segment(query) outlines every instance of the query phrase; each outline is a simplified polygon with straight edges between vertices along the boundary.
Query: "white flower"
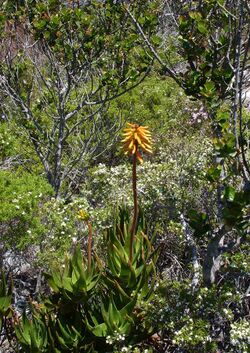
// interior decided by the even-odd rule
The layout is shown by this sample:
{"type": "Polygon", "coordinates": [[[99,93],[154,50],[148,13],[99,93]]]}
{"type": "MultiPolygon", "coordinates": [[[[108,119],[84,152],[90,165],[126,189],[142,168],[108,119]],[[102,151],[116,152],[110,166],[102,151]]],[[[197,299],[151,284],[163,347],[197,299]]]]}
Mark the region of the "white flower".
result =
{"type": "Polygon", "coordinates": [[[125,339],[125,335],[122,334],[121,333],[118,337],[119,340],[124,341],[125,339]]]}
{"type": "Polygon", "coordinates": [[[111,345],[113,342],[112,338],[110,337],[112,336],[107,336],[106,339],[106,343],[111,345]]]}

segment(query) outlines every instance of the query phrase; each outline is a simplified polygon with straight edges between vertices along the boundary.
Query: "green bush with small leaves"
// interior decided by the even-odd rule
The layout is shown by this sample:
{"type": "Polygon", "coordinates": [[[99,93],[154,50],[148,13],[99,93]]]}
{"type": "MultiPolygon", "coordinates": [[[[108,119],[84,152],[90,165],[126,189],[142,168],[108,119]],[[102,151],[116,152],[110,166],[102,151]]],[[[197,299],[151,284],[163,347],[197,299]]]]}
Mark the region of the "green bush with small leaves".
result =
{"type": "Polygon", "coordinates": [[[41,226],[38,214],[39,208],[42,207],[43,202],[52,195],[52,189],[44,178],[30,174],[30,173],[17,170],[15,173],[11,171],[0,171],[0,226],[3,240],[6,246],[14,246],[21,249],[27,245],[32,244],[32,240],[30,236],[30,228],[36,229],[37,234],[41,231],[41,226]]]}

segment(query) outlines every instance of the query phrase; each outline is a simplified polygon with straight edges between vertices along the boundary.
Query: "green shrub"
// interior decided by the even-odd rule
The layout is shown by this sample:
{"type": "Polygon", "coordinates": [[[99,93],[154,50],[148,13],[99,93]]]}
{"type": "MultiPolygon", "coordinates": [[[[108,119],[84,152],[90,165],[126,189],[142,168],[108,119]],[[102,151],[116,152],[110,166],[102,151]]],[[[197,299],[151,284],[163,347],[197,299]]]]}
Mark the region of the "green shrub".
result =
{"type": "Polygon", "coordinates": [[[235,352],[235,347],[239,348],[240,353],[246,352],[248,331],[249,331],[249,326],[242,310],[245,304],[244,292],[241,293],[235,289],[233,285],[226,284],[219,288],[215,286],[210,288],[200,286],[194,290],[190,280],[180,282],[176,281],[164,280],[155,292],[152,301],[143,308],[147,313],[147,317],[158,326],[158,330],[162,329],[162,339],[168,342],[169,352],[174,352],[178,349],[192,353],[200,352],[201,353],[214,353],[220,350],[223,352],[235,352]],[[223,339],[219,334],[223,331],[223,339]]]}
{"type": "Polygon", "coordinates": [[[30,229],[34,229],[38,234],[41,230],[41,227],[38,216],[38,211],[42,204],[52,193],[52,189],[42,177],[36,176],[26,172],[0,171],[0,224],[2,235],[2,239],[6,246],[16,246],[17,248],[21,248],[28,244],[32,243],[31,233],[30,229]]]}

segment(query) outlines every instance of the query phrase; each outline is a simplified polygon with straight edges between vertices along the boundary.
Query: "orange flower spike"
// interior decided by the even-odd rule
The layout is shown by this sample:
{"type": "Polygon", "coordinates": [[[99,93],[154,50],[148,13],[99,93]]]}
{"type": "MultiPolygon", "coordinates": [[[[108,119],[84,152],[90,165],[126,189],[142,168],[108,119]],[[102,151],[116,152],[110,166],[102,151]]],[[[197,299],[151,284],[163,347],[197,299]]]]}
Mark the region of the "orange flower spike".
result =
{"type": "Polygon", "coordinates": [[[129,264],[131,265],[133,261],[134,248],[134,244],[136,231],[136,227],[138,220],[138,214],[139,210],[138,206],[137,185],[137,160],[141,163],[143,163],[143,159],[139,149],[141,149],[145,152],[152,153],[152,143],[151,134],[149,131],[147,126],[141,126],[137,124],[127,123],[127,127],[123,131],[124,140],[122,140],[124,153],[127,155],[133,155],[132,181],[133,193],[134,206],[134,210],[133,219],[130,231],[130,235],[129,256],[129,264]]]}
{"type": "Polygon", "coordinates": [[[142,157],[139,151],[139,147],[140,148],[145,152],[152,153],[152,145],[151,134],[148,129],[148,126],[141,126],[137,124],[127,123],[128,128],[125,128],[123,133],[124,139],[122,140],[123,144],[123,147],[125,154],[135,154],[140,163],[144,162],[143,161],[142,157]]]}

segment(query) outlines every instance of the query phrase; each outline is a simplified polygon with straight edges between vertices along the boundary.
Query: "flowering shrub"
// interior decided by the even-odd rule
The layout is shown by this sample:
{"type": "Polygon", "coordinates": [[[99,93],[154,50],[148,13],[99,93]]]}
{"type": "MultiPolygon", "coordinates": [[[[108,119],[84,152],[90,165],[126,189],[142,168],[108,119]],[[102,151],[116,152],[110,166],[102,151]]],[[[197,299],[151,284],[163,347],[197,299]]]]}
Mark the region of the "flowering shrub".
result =
{"type": "Polygon", "coordinates": [[[3,125],[0,128],[0,153],[1,159],[3,159],[11,155],[15,154],[16,151],[13,151],[14,145],[14,140],[13,135],[9,134],[3,123],[3,125]]]}
{"type": "Polygon", "coordinates": [[[237,349],[238,349],[243,353],[247,353],[249,352],[250,342],[250,323],[246,319],[242,319],[238,322],[235,322],[231,324],[230,336],[232,345],[237,349]]]}
{"type": "Polygon", "coordinates": [[[161,329],[161,340],[166,342],[169,352],[175,352],[175,349],[183,349],[185,352],[214,353],[218,351],[225,352],[241,352],[239,353],[247,352],[249,332],[250,326],[242,308],[245,304],[244,293],[241,293],[232,286],[225,285],[220,288],[212,287],[210,289],[201,286],[194,291],[191,283],[187,279],[186,282],[170,281],[161,282],[150,303],[141,303],[142,307],[147,313],[151,323],[158,325],[159,332],[161,329]]]}
{"type": "MultiPolygon", "coordinates": [[[[154,159],[157,162],[146,161],[137,168],[138,180],[138,195],[141,206],[145,211],[146,216],[149,221],[165,224],[171,220],[178,220],[178,212],[184,208],[206,205],[203,197],[204,185],[204,178],[207,160],[211,153],[211,145],[208,139],[202,138],[201,142],[195,135],[191,147],[188,141],[183,140],[181,145],[174,154],[172,151],[173,146],[168,146],[156,148],[154,159]]],[[[126,204],[132,206],[132,196],[130,174],[131,176],[131,167],[124,164],[112,167],[109,167],[103,164],[100,164],[91,170],[89,174],[87,189],[92,190],[90,202],[94,205],[102,208],[108,205],[126,204]]]]}
{"type": "Polygon", "coordinates": [[[173,344],[181,347],[198,346],[201,344],[206,347],[206,342],[211,340],[209,333],[209,326],[208,322],[202,320],[198,320],[194,322],[192,318],[188,318],[185,325],[179,330],[175,331],[174,335],[174,339],[172,341],[173,344]]]}
{"type": "Polygon", "coordinates": [[[103,242],[102,238],[103,230],[112,225],[111,217],[112,213],[109,207],[95,207],[91,206],[87,199],[83,197],[78,197],[69,201],[62,199],[58,199],[52,198],[43,204],[39,210],[37,216],[41,223],[40,230],[38,233],[36,228],[30,227],[27,231],[33,243],[37,244],[39,248],[37,255],[37,262],[41,266],[49,267],[58,262],[62,262],[66,253],[70,253],[73,248],[78,244],[80,244],[85,248],[87,240],[88,226],[77,217],[79,210],[84,210],[88,212],[93,227],[94,235],[93,244],[94,248],[98,248],[102,246],[103,242]]]}
{"type": "Polygon", "coordinates": [[[41,226],[37,214],[40,207],[44,201],[52,194],[52,190],[48,183],[41,177],[35,176],[25,172],[18,172],[14,173],[9,171],[0,171],[0,193],[1,197],[0,210],[0,224],[2,235],[2,239],[5,239],[5,244],[9,246],[14,245],[21,248],[27,244],[31,244],[32,242],[30,229],[36,229],[37,234],[41,232],[41,226]]]}

